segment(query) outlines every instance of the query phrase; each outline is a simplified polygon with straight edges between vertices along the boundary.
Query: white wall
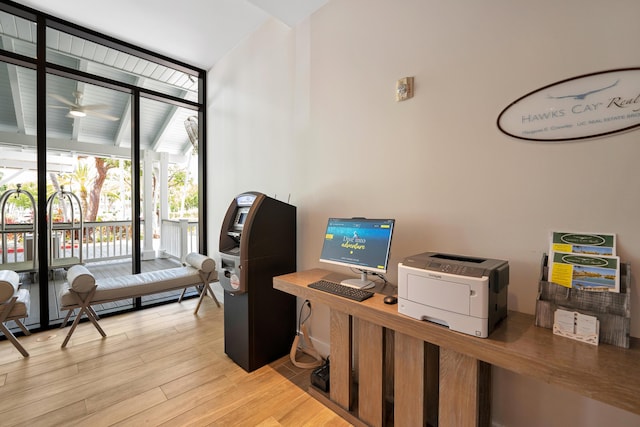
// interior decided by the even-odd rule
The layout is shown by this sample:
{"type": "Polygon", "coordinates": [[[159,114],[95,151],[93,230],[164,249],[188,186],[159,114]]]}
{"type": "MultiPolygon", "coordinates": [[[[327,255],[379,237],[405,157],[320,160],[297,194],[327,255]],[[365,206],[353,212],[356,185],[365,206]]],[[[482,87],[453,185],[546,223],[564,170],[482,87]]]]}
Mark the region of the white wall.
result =
{"type": "MultiPolygon", "coordinates": [[[[294,30],[271,21],[224,58],[210,73],[209,126],[211,186],[209,190],[210,252],[216,253],[220,223],[232,197],[245,190],[258,190],[298,206],[298,269],[320,266],[318,258],[327,216],[395,217],[397,222],[392,249],[392,265],[397,265],[405,256],[429,250],[510,260],[509,309],[534,313],[540,257],[547,249],[550,229],[617,232],[619,253],[632,267],[640,264],[640,228],[637,224],[640,206],[638,130],[601,139],[557,144],[525,142],[501,134],[495,122],[503,108],[524,94],[562,79],[598,71],[639,65],[638,51],[640,2],[618,0],[607,2],[592,0],[541,1],[333,0],[294,30]],[[394,101],[395,80],[407,76],[415,76],[415,98],[399,104],[394,101]],[[596,191],[602,204],[586,204],[596,191]]],[[[638,416],[500,369],[494,369],[493,422],[508,426],[640,425],[638,416]]],[[[317,307],[311,333],[320,345],[328,343],[327,310],[317,307]]],[[[640,309],[637,281],[632,279],[632,313],[640,309]]],[[[632,335],[640,337],[640,316],[632,317],[632,335]]],[[[387,277],[395,283],[398,269],[393,267],[387,277]]]]}
{"type": "Polygon", "coordinates": [[[251,38],[247,39],[234,53],[220,63],[210,72],[208,85],[208,112],[209,141],[213,141],[209,149],[208,170],[210,185],[209,209],[211,213],[210,222],[214,235],[210,236],[210,252],[214,254],[218,247],[219,228],[227,208],[234,196],[243,191],[258,191],[286,201],[292,191],[291,183],[293,179],[292,166],[297,161],[291,133],[292,101],[292,83],[295,79],[294,39],[291,28],[271,20],[251,38]]]}

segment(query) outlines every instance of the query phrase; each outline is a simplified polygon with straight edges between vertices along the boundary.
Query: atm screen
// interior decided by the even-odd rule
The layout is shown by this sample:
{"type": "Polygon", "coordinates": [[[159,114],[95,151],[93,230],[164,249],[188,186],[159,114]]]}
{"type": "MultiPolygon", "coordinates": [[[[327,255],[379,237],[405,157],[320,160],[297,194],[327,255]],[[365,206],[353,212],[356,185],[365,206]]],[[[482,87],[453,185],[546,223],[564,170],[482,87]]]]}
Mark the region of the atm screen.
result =
{"type": "Polygon", "coordinates": [[[234,223],[234,228],[241,228],[243,227],[248,215],[249,211],[249,207],[242,207],[238,209],[234,223]]]}
{"type": "Polygon", "coordinates": [[[239,215],[237,224],[240,225],[244,225],[244,224],[247,214],[243,212],[242,211],[239,215]]]}

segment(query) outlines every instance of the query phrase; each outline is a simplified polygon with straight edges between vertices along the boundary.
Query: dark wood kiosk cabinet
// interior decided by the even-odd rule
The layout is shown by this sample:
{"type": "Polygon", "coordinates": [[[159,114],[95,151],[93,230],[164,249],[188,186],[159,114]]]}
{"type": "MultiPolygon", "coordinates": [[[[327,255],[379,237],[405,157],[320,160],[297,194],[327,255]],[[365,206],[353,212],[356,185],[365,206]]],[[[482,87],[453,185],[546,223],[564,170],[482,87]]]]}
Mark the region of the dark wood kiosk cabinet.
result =
{"type": "Polygon", "coordinates": [[[250,372],[287,354],[295,336],[296,300],[294,296],[275,290],[272,285],[272,276],[296,271],[296,207],[257,192],[246,192],[235,197],[228,209],[223,222],[220,237],[220,253],[219,280],[224,290],[224,331],[225,353],[241,367],[250,372]]]}
{"type": "Polygon", "coordinates": [[[413,319],[397,313],[397,305],[383,304],[383,295],[379,294],[363,302],[356,302],[309,288],[307,284],[325,278],[335,279],[335,274],[321,268],[273,277],[274,288],[330,307],[331,373],[329,395],[311,389],[314,395],[356,425],[381,426],[391,424],[398,426],[438,425],[443,426],[487,426],[491,424],[491,366],[496,366],[549,383],[640,415],[640,339],[632,338],[629,350],[605,344],[593,346],[555,335],[548,329],[534,326],[534,316],[511,311],[508,316],[488,338],[482,339],[451,331],[441,326],[413,319]]]}

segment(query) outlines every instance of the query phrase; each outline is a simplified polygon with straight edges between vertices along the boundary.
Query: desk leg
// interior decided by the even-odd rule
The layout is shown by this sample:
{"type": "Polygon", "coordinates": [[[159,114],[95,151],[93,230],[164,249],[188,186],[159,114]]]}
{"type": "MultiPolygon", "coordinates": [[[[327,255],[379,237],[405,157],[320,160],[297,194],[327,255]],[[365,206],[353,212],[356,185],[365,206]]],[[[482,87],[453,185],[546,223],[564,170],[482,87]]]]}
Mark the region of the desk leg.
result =
{"type": "Polygon", "coordinates": [[[343,312],[332,309],[330,311],[330,399],[348,411],[351,409],[352,379],[351,373],[352,369],[352,321],[351,316],[343,312]]]}
{"type": "Polygon", "coordinates": [[[358,328],[358,348],[359,352],[358,363],[359,380],[358,387],[358,418],[371,427],[383,426],[384,412],[383,378],[385,378],[383,366],[384,366],[384,332],[382,327],[373,323],[359,319],[358,328]]]}
{"type": "Polygon", "coordinates": [[[470,427],[490,425],[490,419],[490,365],[473,358],[445,348],[440,348],[440,385],[439,408],[439,420],[441,426],[470,427]]]}

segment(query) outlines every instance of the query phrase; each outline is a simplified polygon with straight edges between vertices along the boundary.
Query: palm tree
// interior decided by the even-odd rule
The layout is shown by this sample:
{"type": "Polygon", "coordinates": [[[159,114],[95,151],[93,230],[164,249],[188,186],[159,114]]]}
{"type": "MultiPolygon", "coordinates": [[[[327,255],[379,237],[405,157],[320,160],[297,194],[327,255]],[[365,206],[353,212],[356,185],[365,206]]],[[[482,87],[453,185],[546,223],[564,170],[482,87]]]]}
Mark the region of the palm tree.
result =
{"type": "Polygon", "coordinates": [[[87,184],[89,180],[89,168],[87,164],[83,162],[84,163],[78,163],[71,178],[77,182],[79,186],[79,198],[81,203],[81,207],[83,212],[88,212],[88,195],[87,184]]]}

